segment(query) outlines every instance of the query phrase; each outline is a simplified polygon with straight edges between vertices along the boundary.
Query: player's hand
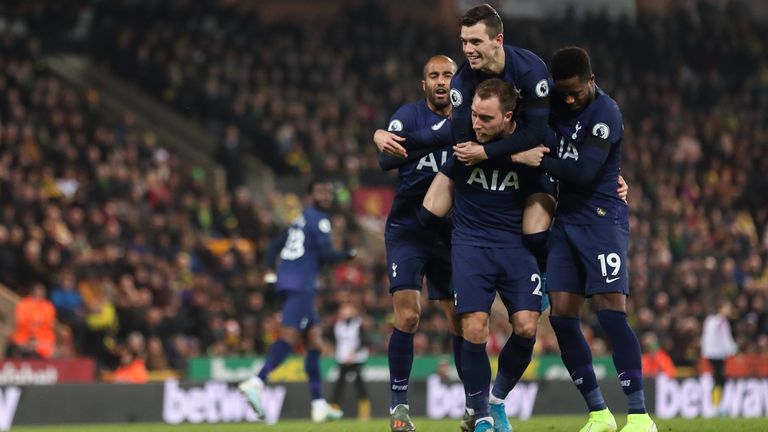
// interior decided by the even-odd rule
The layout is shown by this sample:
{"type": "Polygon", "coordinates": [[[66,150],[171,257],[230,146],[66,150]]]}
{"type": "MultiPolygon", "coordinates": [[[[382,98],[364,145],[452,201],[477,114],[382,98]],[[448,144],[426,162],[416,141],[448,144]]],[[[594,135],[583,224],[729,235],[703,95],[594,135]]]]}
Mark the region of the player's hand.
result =
{"type": "Polygon", "coordinates": [[[277,281],[277,276],[275,271],[271,269],[269,269],[265,272],[264,277],[264,282],[267,286],[268,289],[273,289],[277,281]]]}
{"type": "Polygon", "coordinates": [[[407,157],[407,150],[400,144],[406,139],[383,129],[378,129],[374,134],[374,142],[377,146],[380,152],[392,157],[405,158],[407,157]]]}
{"type": "Polygon", "coordinates": [[[540,145],[535,148],[514,154],[511,156],[511,160],[516,163],[517,163],[533,167],[539,167],[543,159],[544,155],[550,152],[549,148],[543,145],[540,145]]]}
{"type": "Polygon", "coordinates": [[[468,166],[474,165],[488,159],[488,157],[483,146],[475,142],[469,141],[453,145],[454,155],[458,160],[468,166]]]}
{"type": "Polygon", "coordinates": [[[627,199],[628,197],[628,192],[629,188],[628,185],[623,177],[624,176],[619,175],[618,180],[619,187],[617,190],[617,192],[620,198],[626,203],[628,203],[627,199]]]}

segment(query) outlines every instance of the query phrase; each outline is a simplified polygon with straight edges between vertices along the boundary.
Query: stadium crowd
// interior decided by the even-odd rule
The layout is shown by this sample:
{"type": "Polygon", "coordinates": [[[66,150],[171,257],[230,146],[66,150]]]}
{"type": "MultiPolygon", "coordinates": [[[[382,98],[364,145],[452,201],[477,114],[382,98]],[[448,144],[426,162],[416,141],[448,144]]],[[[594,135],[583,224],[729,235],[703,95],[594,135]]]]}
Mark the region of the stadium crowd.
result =
{"type": "MultiPolygon", "coordinates": [[[[199,173],[161,145],[151,131],[139,129],[131,112],[111,119],[102,114],[98,91],[74,92],[37,62],[44,48],[34,36],[0,31],[0,281],[23,295],[42,283],[61,323],[55,356],[94,355],[106,370],[144,356],[149,370],[183,369],[185,359],[196,354],[260,354],[275,335],[278,318],[271,290],[263,281],[263,252],[269,241],[299,209],[296,196],[276,194],[257,200],[235,183],[228,193],[209,194],[199,173]]],[[[696,366],[703,319],[725,300],[736,306],[732,326],[740,352],[768,354],[768,209],[765,198],[768,187],[768,27],[734,5],[720,9],[703,0],[660,16],[639,15],[636,21],[611,21],[601,16],[507,23],[506,42],[529,48],[546,60],[557,47],[568,44],[584,46],[592,55],[598,84],[616,99],[623,111],[625,127],[623,174],[630,184],[631,227],[630,256],[631,288],[630,317],[647,351],[664,350],[678,366],[696,366]]],[[[253,151],[282,174],[333,175],[343,191],[394,180],[379,173],[371,137],[398,105],[419,98],[420,65],[433,53],[448,53],[461,62],[457,30],[391,16],[376,2],[350,8],[327,23],[307,19],[269,23],[226,2],[102,2],[95,7],[92,54],[125,78],[201,124],[215,136],[241,139],[240,151],[253,151]]],[[[385,353],[391,315],[384,256],[379,252],[337,267],[323,277],[321,303],[324,327],[331,329],[339,303],[350,300],[367,312],[374,353],[385,353]]],[[[426,304],[415,346],[416,354],[449,352],[448,325],[440,312],[426,304]]],[[[333,222],[339,241],[361,242],[347,197],[340,193],[339,211],[333,222]]],[[[597,321],[586,323],[594,354],[607,352],[597,321]]],[[[555,337],[543,330],[536,345],[541,352],[558,352],[555,337]]],[[[493,333],[508,332],[504,319],[494,319],[493,333]]],[[[15,345],[14,355],[33,355],[28,347],[15,345]]]]}

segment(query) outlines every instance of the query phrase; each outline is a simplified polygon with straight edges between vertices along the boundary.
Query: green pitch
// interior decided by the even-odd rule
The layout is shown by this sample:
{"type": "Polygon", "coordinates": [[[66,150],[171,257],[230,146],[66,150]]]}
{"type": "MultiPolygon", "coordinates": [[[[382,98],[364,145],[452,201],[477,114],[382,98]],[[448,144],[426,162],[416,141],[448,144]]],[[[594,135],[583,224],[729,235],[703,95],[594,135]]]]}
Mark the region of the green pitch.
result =
{"type": "MultiPolygon", "coordinates": [[[[305,421],[283,421],[271,426],[260,424],[206,424],[194,425],[186,424],[175,426],[159,424],[129,424],[77,426],[13,427],[11,431],[26,432],[178,432],[255,432],[262,431],[293,432],[389,432],[388,420],[357,421],[353,419],[318,425],[305,421]]],[[[717,418],[715,419],[677,419],[657,421],[659,432],[768,432],[768,418],[746,419],[717,418]]],[[[561,416],[540,416],[524,422],[512,420],[516,432],[576,432],[583,424],[587,417],[561,416]]],[[[429,420],[421,418],[415,420],[418,432],[459,432],[458,420],[429,420]]],[[[617,422],[621,428],[625,423],[625,419],[617,415],[617,422]]]]}

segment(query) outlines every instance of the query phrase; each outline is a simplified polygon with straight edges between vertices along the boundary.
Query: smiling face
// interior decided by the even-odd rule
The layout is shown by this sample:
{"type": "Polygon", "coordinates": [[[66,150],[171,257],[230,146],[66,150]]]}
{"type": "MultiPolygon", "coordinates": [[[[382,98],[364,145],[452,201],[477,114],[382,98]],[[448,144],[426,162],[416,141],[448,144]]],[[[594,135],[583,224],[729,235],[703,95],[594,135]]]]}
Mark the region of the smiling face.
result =
{"type": "Polygon", "coordinates": [[[470,66],[474,70],[481,70],[485,72],[494,74],[499,73],[503,70],[504,61],[503,56],[503,37],[501,33],[491,36],[485,23],[479,22],[470,26],[462,26],[461,31],[461,36],[462,50],[468,61],[470,66]],[[502,70],[497,70],[500,63],[502,70]]]}
{"type": "Polygon", "coordinates": [[[422,81],[422,86],[429,108],[433,111],[447,116],[447,112],[441,112],[450,110],[450,100],[448,96],[450,86],[450,82],[456,70],[456,64],[449,58],[445,56],[435,56],[428,61],[424,68],[424,78],[422,81]]]}

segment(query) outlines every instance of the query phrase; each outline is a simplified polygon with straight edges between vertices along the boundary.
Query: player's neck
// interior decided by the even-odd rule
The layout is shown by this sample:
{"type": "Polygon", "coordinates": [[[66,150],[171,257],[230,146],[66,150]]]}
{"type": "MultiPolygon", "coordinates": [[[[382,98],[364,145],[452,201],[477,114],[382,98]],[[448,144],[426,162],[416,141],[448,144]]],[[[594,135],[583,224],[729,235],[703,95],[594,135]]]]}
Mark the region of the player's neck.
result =
{"type": "Polygon", "coordinates": [[[486,66],[482,68],[482,71],[488,75],[499,76],[503,74],[505,66],[505,52],[503,44],[498,51],[497,55],[491,58],[491,60],[486,66]]]}
{"type": "Polygon", "coordinates": [[[513,134],[516,129],[517,124],[516,123],[515,121],[511,121],[507,134],[508,135],[509,135],[513,134]]]}
{"type": "Polygon", "coordinates": [[[452,105],[450,103],[441,108],[436,107],[436,106],[429,101],[429,99],[426,99],[427,104],[429,109],[434,113],[441,116],[447,116],[450,114],[452,105]]]}

